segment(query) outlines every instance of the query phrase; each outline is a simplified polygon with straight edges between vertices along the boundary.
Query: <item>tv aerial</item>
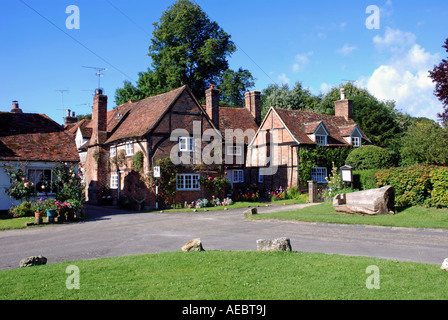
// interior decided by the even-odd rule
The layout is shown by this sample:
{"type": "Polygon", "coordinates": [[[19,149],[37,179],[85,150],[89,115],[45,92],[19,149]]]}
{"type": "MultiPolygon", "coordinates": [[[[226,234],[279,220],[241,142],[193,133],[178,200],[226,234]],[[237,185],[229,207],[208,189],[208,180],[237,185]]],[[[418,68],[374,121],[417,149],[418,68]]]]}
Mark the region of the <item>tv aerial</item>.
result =
{"type": "Polygon", "coordinates": [[[107,71],[107,68],[97,67],[82,66],[83,68],[87,68],[97,70],[96,76],[98,77],[98,89],[101,89],[100,84],[100,80],[102,76],[104,76],[105,75],[101,72],[103,71],[107,71]]]}

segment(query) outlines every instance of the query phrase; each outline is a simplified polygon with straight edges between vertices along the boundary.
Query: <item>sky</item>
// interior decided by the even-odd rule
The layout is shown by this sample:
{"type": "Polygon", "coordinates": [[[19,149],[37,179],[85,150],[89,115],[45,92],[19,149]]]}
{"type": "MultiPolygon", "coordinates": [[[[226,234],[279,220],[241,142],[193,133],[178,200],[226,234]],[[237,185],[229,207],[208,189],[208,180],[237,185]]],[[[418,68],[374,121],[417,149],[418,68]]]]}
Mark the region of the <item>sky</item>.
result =
{"type": "MultiPolygon", "coordinates": [[[[271,84],[287,84],[291,87],[299,81],[314,94],[325,94],[332,88],[348,81],[367,90],[380,100],[395,100],[397,110],[417,117],[427,117],[435,120],[444,107],[433,94],[434,86],[427,73],[448,54],[442,47],[448,35],[448,2],[444,0],[317,0],[313,1],[291,0],[228,0],[224,1],[194,0],[232,38],[238,49],[228,58],[231,69],[248,69],[256,79],[254,90],[262,90],[271,84]]],[[[147,70],[151,63],[148,52],[154,24],[175,0],[1,0],[0,5],[0,41],[2,48],[0,63],[0,111],[11,111],[12,100],[17,100],[23,112],[44,113],[62,125],[67,108],[79,114],[90,114],[94,91],[98,86],[97,68],[103,68],[100,85],[108,97],[108,109],[114,108],[115,90],[123,86],[124,80],[136,83],[139,72],[147,70]]]]}

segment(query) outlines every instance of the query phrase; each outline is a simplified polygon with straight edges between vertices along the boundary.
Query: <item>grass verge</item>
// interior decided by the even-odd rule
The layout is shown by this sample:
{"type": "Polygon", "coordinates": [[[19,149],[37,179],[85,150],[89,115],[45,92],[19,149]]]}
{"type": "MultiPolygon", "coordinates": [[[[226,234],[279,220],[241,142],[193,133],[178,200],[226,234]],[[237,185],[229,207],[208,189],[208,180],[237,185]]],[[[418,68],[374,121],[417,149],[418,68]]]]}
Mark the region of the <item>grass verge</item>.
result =
{"type": "Polygon", "coordinates": [[[393,215],[383,215],[371,216],[352,214],[347,214],[335,211],[332,206],[332,202],[324,202],[322,204],[311,206],[298,210],[255,215],[249,218],[254,220],[267,219],[294,220],[308,222],[336,223],[345,224],[357,224],[415,228],[433,228],[448,229],[448,209],[442,209],[428,208],[417,206],[404,209],[393,215]]]}
{"type": "Polygon", "coordinates": [[[164,253],[59,263],[33,267],[0,271],[0,299],[19,300],[82,300],[86,299],[105,300],[187,300],[367,300],[448,299],[448,274],[436,265],[396,261],[371,258],[296,252],[245,252],[208,251],[195,253],[172,252],[164,253]],[[71,274],[65,272],[68,265],[76,265],[79,269],[79,289],[67,290],[66,283],[71,274]],[[380,289],[369,289],[368,284],[374,284],[367,268],[372,265],[377,267],[379,272],[378,285],[380,289]]]}

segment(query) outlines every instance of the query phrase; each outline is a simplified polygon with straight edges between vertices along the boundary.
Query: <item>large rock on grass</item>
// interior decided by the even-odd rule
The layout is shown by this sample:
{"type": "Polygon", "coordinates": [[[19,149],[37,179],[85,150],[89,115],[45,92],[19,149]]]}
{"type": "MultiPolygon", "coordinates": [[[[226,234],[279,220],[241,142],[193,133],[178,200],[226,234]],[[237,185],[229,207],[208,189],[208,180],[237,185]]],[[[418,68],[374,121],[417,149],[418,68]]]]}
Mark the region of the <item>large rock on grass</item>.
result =
{"type": "Polygon", "coordinates": [[[19,267],[28,267],[38,265],[43,265],[47,263],[47,258],[42,256],[32,256],[21,260],[19,264],[19,267]]]}
{"type": "Polygon", "coordinates": [[[279,238],[272,240],[267,240],[263,239],[257,240],[257,250],[260,251],[292,251],[290,241],[290,239],[283,237],[284,238],[279,238]]]}
{"type": "Polygon", "coordinates": [[[205,251],[203,248],[202,244],[201,239],[198,238],[196,239],[191,240],[185,244],[182,248],[182,251],[185,252],[190,252],[205,251]]]}
{"type": "Polygon", "coordinates": [[[333,206],[334,210],[339,212],[354,213],[366,215],[374,215],[395,214],[395,189],[391,186],[385,186],[385,187],[350,193],[336,195],[333,200],[333,206]]]}

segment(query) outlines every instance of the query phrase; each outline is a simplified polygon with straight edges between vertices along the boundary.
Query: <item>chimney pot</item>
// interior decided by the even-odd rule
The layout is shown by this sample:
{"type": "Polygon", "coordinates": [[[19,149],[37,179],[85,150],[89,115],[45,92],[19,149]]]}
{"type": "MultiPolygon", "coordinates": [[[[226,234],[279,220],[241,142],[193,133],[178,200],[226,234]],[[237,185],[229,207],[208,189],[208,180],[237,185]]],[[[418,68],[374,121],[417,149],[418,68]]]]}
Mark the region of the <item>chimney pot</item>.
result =
{"type": "Polygon", "coordinates": [[[252,115],[257,125],[260,126],[261,124],[261,92],[259,91],[253,91],[249,92],[245,92],[245,106],[252,115]]]}
{"type": "Polygon", "coordinates": [[[12,108],[11,113],[22,113],[22,111],[19,107],[18,101],[14,100],[13,102],[12,100],[12,108]]]}

